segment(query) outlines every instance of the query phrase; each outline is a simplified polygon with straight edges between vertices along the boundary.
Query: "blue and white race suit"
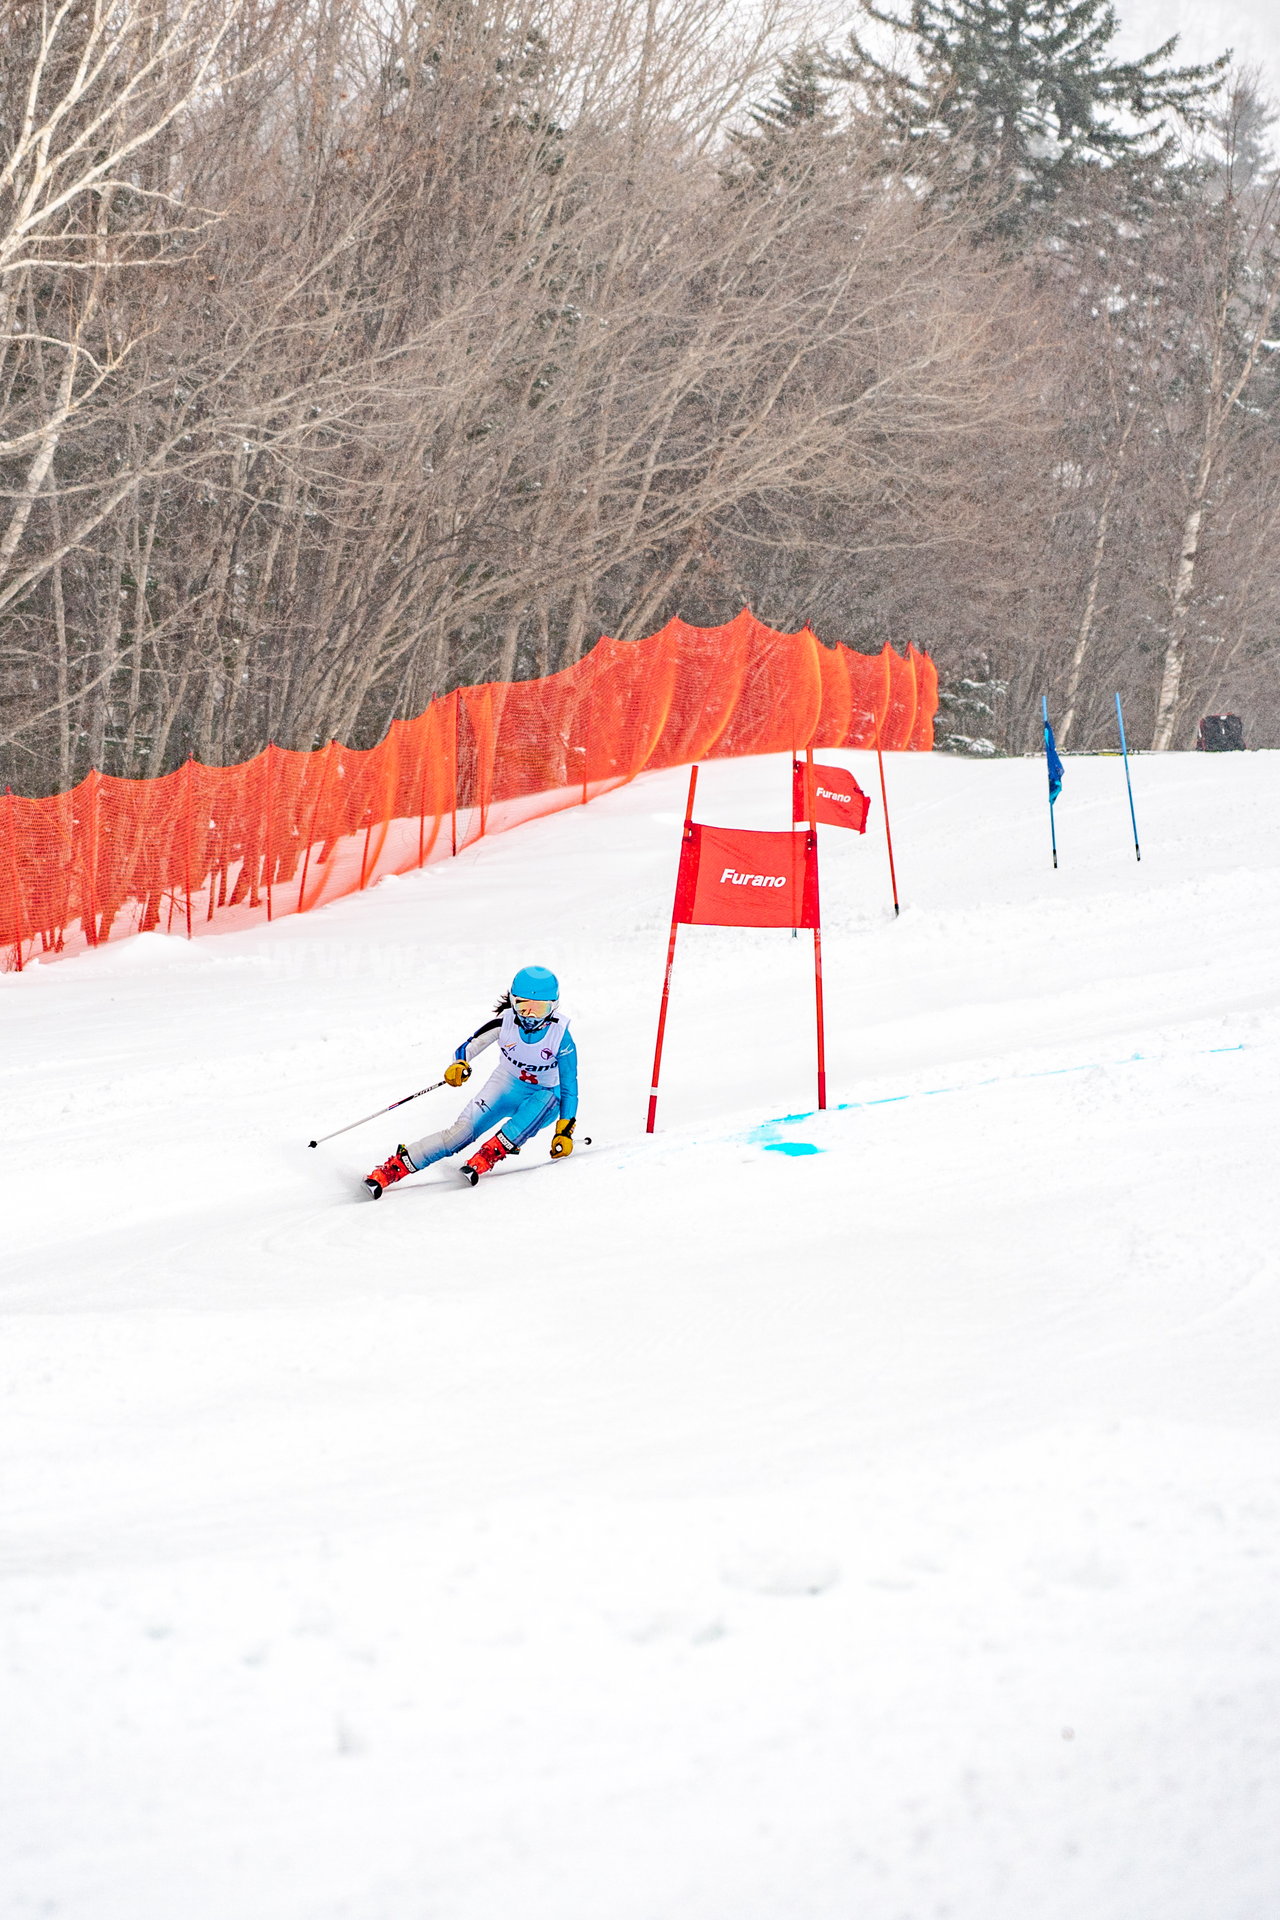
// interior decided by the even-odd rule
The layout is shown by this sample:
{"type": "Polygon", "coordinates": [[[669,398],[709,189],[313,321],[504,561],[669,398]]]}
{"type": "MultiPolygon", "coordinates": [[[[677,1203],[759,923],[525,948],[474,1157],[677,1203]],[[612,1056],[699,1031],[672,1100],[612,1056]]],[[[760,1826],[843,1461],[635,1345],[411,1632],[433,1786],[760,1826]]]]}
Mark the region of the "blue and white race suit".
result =
{"type": "Polygon", "coordinates": [[[515,1150],[557,1119],[575,1119],[578,1099],[576,1049],[566,1020],[557,1013],[532,1034],[522,1031],[510,1006],[484,1024],[455,1050],[454,1060],[470,1061],[496,1043],[502,1057],[481,1090],[464,1107],[452,1125],[407,1145],[407,1156],[417,1170],[458,1153],[499,1125],[508,1144],[515,1150]]]}

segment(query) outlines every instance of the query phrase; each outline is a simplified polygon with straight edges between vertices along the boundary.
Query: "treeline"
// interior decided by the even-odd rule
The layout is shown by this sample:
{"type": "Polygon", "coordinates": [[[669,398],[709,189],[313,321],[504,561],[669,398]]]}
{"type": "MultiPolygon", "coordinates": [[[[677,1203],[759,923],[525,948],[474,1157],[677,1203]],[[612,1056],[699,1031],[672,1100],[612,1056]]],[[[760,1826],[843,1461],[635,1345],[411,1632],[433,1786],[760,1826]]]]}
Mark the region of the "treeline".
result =
{"type": "Polygon", "coordinates": [[[1106,0],[921,0],[906,21],[866,8],[842,43],[797,46],[795,18],[712,0],[6,0],[0,46],[0,781],[31,794],[65,788],[92,767],[135,776],[336,738],[362,746],[457,683],[546,673],[573,662],[601,631],[634,639],[675,612],[710,625],[750,604],[763,620],[871,648],[913,640],[937,659],[946,690],[939,739],[967,751],[1023,749],[1047,688],[1068,746],[1106,742],[1117,687],[1140,742],[1186,744],[1203,709],[1243,711],[1253,744],[1276,743],[1280,616],[1277,191],[1263,104],[1238,75],[1175,66],[1171,45],[1134,64],[1114,61],[1106,0]]]}

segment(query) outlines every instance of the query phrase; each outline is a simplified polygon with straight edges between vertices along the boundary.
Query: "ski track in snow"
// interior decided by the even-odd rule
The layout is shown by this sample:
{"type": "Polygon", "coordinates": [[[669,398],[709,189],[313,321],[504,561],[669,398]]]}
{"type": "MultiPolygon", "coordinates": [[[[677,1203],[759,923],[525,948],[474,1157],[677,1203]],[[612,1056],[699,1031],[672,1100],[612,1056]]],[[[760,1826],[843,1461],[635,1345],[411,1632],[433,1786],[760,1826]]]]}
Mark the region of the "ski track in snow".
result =
{"type": "MultiPolygon", "coordinates": [[[[1275,1078],[1280,1040],[1280,754],[1139,757],[1134,762],[1143,862],[1134,863],[1119,761],[1069,758],[1051,871],[1041,762],[895,757],[887,764],[904,913],[892,920],[882,840],[821,834],[831,1110],[814,1112],[811,943],[772,932],[681,930],[656,1135],[642,1133],[686,775],[663,773],[302,918],[190,943],[156,933],[0,980],[5,1244],[0,1255],[0,1577],[4,1627],[0,1920],[1266,1920],[1280,1912],[1280,1318],[1275,1078]],[[444,1091],[310,1152],[307,1139],[431,1079],[520,963],[555,966],[582,1056],[584,1152],[553,1166],[541,1140],[470,1192],[447,1163],[370,1205],[358,1181],[399,1140],[440,1125],[462,1096],[444,1091]]],[[[786,758],[704,767],[697,817],[762,828],[787,823],[786,758]]]]}

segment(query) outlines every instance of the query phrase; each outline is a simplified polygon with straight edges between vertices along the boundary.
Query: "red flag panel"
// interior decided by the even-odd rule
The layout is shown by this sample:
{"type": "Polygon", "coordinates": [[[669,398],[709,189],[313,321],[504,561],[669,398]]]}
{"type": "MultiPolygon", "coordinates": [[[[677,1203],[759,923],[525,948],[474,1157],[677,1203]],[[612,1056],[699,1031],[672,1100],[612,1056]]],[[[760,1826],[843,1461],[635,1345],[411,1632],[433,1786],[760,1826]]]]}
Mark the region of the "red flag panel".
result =
{"type": "Polygon", "coordinates": [[[758,831],[691,824],[686,831],[677,883],[674,919],[677,923],[810,929],[819,925],[817,852],[808,833],[791,831],[758,831]]]}
{"type": "MultiPolygon", "coordinates": [[[[850,772],[842,768],[814,763],[812,770],[814,782],[814,807],[812,816],[816,823],[840,826],[865,834],[871,801],[850,772]]],[[[793,761],[793,820],[807,822],[811,816],[805,789],[805,762],[793,761]]]]}

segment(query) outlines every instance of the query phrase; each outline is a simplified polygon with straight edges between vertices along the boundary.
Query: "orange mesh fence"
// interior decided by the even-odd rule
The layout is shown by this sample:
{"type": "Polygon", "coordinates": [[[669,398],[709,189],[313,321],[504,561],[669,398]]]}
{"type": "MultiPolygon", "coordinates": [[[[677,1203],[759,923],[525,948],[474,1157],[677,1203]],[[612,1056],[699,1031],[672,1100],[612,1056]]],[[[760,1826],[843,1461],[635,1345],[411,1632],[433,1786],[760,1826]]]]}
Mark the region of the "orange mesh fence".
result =
{"type": "Polygon", "coordinates": [[[913,648],[871,656],[820,645],[808,627],[790,635],[770,630],[745,611],[725,627],[700,630],[677,619],[639,643],[602,639],[580,663],[541,680],[466,687],[441,698],[411,721],[396,721],[376,748],[295,752],[271,746],[251,761],[222,769],[190,763],[160,779],[128,780],[92,773],[71,792],[41,799],[0,797],[0,970],[19,969],[33,957],[74,952],[120,935],[154,929],[191,936],[297,912],[455,852],[484,834],[581,802],[650,770],[711,758],[844,745],[898,750],[930,750],[938,680],[930,661],[913,648]]]}

